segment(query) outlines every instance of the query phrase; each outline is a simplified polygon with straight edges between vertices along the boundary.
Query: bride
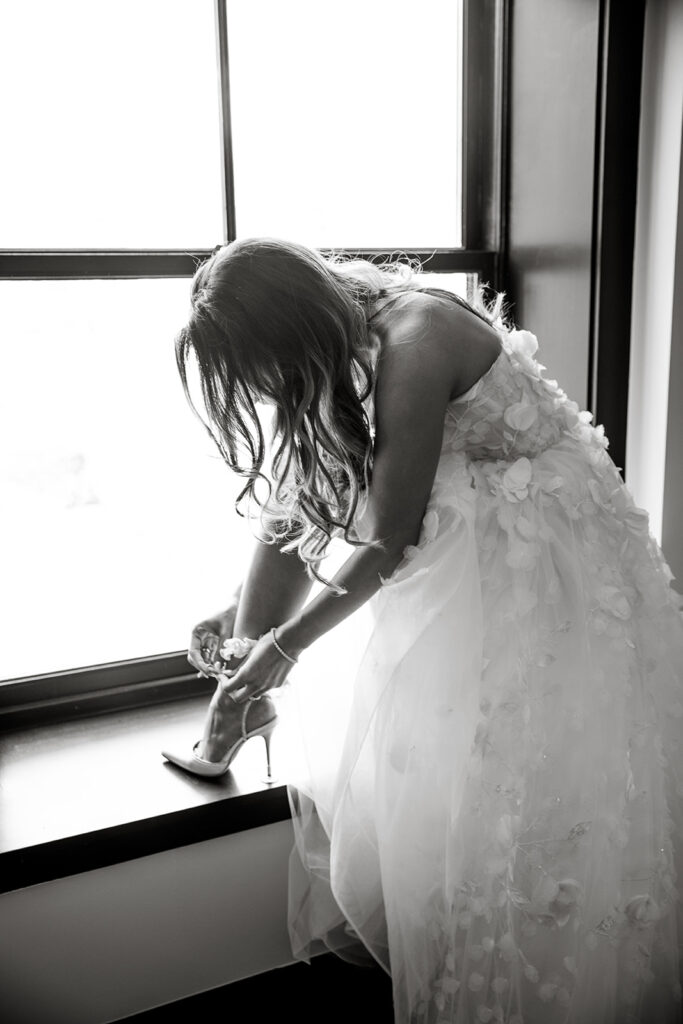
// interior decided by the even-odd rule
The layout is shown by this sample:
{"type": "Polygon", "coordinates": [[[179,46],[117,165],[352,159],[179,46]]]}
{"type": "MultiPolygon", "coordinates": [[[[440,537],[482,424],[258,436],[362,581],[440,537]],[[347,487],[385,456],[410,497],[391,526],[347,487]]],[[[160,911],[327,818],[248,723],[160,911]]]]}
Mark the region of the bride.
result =
{"type": "Polygon", "coordinates": [[[542,372],[533,335],[505,327],[499,312],[423,285],[419,273],[330,260],[305,247],[271,239],[250,239],[224,246],[199,268],[193,283],[191,317],[177,338],[178,366],[189,398],[188,364],[196,359],[208,430],[228,465],[246,480],[239,504],[259,516],[261,541],[241,590],[229,609],[195,627],[189,660],[218,681],[200,741],[187,753],[163,752],[168,759],[197,775],[223,774],[247,738],[269,740],[277,717],[271,694],[291,676],[301,767],[289,788],[296,839],[290,881],[290,932],[295,956],[306,957],[323,945],[352,960],[371,956],[392,975],[396,1024],[501,1021],[510,1024],[672,1022],[680,1020],[678,873],[683,839],[683,620],[664,559],[607,453],[604,433],[542,372]],[[339,538],[350,551],[338,572],[326,573],[325,555],[339,538]],[[258,412],[257,402],[272,405],[272,462],[258,412]],[[348,627],[363,644],[348,644],[348,627]]]}

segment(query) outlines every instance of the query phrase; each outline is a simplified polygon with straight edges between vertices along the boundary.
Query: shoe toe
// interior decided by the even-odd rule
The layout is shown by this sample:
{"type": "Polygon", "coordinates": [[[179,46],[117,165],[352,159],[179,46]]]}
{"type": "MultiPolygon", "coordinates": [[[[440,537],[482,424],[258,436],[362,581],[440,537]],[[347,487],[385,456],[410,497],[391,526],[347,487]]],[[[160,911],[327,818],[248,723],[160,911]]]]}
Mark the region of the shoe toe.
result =
{"type": "Polygon", "coordinates": [[[199,743],[195,743],[189,754],[182,754],[169,750],[162,750],[161,753],[167,760],[193,774],[205,777],[213,777],[224,773],[227,767],[220,762],[210,762],[198,757],[195,752],[199,743]]]}
{"type": "Polygon", "coordinates": [[[191,766],[194,759],[192,753],[188,756],[172,750],[164,749],[160,752],[164,758],[170,762],[185,768],[191,766]]]}

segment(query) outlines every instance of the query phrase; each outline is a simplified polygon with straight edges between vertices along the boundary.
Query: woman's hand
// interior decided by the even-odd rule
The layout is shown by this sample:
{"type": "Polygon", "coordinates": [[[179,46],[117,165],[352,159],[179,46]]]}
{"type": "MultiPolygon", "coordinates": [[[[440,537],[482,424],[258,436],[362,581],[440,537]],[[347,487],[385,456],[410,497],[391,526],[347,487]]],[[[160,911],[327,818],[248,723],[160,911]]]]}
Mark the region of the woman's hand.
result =
{"type": "Polygon", "coordinates": [[[270,633],[265,633],[233,674],[222,676],[217,694],[218,702],[225,707],[224,701],[242,703],[250,699],[258,699],[270,690],[278,688],[284,684],[292,666],[275,648],[270,633]]]}
{"type": "Polygon", "coordinates": [[[225,610],[197,624],[192,631],[190,644],[187,657],[189,662],[203,676],[215,676],[225,670],[225,665],[219,654],[220,648],[224,640],[232,637],[238,605],[236,600],[225,610]]]}

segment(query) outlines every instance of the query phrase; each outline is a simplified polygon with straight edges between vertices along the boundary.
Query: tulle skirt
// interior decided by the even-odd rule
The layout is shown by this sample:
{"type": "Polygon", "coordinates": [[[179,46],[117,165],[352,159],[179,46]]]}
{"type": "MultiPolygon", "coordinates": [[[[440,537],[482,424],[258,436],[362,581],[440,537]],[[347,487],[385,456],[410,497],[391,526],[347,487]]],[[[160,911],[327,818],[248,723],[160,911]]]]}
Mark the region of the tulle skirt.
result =
{"type": "Polygon", "coordinates": [[[569,438],[534,459],[532,479],[492,488],[492,477],[510,467],[468,460],[462,452],[443,455],[418,543],[370,603],[306,652],[287,692],[285,718],[298,759],[289,791],[297,843],[291,860],[289,923],[294,954],[301,959],[328,948],[353,961],[373,958],[392,976],[396,1024],[444,1024],[497,1021],[513,1024],[678,1024],[682,1016],[679,974],[681,848],[683,844],[683,617],[662,555],[606,452],[589,453],[569,438]]]}

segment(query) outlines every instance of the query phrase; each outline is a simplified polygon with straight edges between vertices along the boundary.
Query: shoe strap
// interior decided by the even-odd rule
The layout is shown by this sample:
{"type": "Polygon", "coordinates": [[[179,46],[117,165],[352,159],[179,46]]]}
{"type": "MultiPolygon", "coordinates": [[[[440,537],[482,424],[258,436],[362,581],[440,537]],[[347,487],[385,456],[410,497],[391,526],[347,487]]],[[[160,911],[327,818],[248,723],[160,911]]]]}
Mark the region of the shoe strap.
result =
{"type": "MultiPolygon", "coordinates": [[[[245,740],[248,738],[247,721],[248,712],[254,701],[247,700],[244,704],[244,708],[241,720],[241,731],[242,739],[245,740]]],[[[277,716],[273,716],[274,719],[277,716]]]]}
{"type": "Polygon", "coordinates": [[[246,726],[249,709],[251,705],[251,701],[248,700],[244,702],[244,709],[242,714],[241,725],[241,729],[242,739],[245,740],[247,739],[247,726],[246,726]]]}

